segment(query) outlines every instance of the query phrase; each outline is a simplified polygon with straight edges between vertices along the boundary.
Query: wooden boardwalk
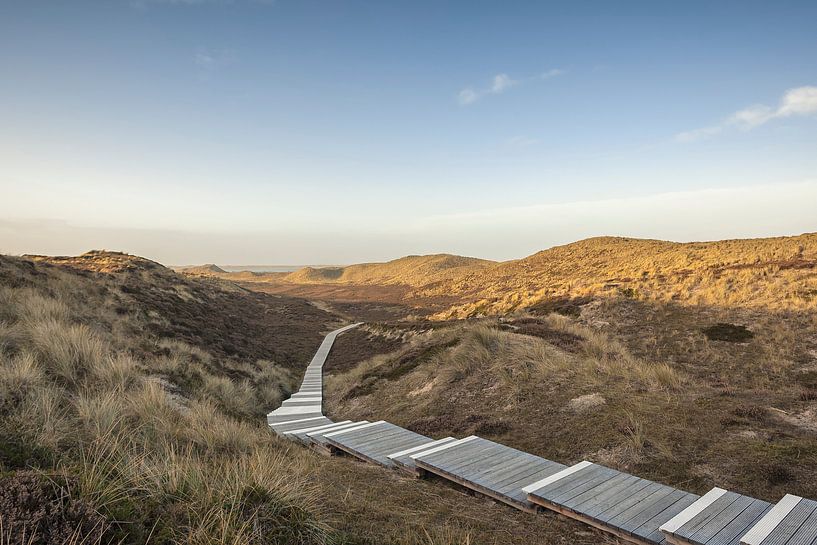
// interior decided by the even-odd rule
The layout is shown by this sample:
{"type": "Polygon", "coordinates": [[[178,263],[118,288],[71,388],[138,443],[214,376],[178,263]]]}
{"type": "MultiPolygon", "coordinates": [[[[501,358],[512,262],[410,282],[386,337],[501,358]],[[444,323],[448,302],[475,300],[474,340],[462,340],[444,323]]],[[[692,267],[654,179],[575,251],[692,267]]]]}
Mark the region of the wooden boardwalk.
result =
{"type": "Polygon", "coordinates": [[[342,453],[389,468],[399,469],[415,476],[434,475],[527,512],[546,509],[579,521],[628,541],[642,545],[817,545],[817,502],[788,494],[776,504],[717,488],[700,497],[694,494],[586,461],[569,467],[477,436],[433,439],[384,421],[333,421],[322,414],[322,368],[337,335],[359,325],[352,324],[328,334],[308,366],[300,389],[267,416],[268,424],[278,434],[306,445],[323,454],[342,453]]]}

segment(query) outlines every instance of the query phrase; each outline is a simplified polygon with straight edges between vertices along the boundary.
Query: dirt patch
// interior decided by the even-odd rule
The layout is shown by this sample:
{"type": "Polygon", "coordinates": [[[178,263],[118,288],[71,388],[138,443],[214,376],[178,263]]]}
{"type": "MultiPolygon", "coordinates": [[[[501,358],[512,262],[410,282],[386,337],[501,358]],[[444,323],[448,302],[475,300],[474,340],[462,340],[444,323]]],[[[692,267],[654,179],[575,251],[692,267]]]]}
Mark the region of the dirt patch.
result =
{"type": "Polygon", "coordinates": [[[582,349],[583,339],[579,336],[569,332],[556,330],[537,319],[522,319],[514,321],[508,323],[515,327],[514,331],[519,334],[528,335],[538,337],[555,346],[570,353],[579,353],[582,349]]]}
{"type": "Polygon", "coordinates": [[[495,437],[506,433],[512,429],[511,424],[503,419],[485,415],[477,414],[462,415],[458,414],[447,414],[417,419],[410,423],[408,428],[415,432],[434,437],[445,435],[465,436],[475,434],[495,437]]]}
{"type": "Polygon", "coordinates": [[[580,316],[582,307],[592,301],[593,297],[577,297],[573,298],[567,297],[561,297],[541,301],[533,305],[528,309],[531,313],[539,315],[547,315],[552,313],[556,313],[565,316],[576,317],[580,316]]]}
{"type": "Polygon", "coordinates": [[[598,393],[594,393],[577,397],[570,400],[567,406],[567,410],[575,414],[585,414],[597,410],[606,404],[606,401],[604,397],[598,393]]]}
{"type": "Polygon", "coordinates": [[[726,323],[718,323],[714,325],[707,327],[702,330],[709,340],[730,342],[735,343],[744,343],[754,338],[754,333],[742,325],[738,325],[726,323]]]}
{"type": "Polygon", "coordinates": [[[790,413],[776,412],[779,418],[785,422],[811,433],[817,433],[817,406],[812,406],[802,411],[794,413],[790,413]]]}
{"type": "Polygon", "coordinates": [[[436,378],[433,380],[428,382],[421,387],[411,391],[407,394],[411,397],[417,397],[417,396],[429,393],[434,387],[438,383],[436,378]]]}

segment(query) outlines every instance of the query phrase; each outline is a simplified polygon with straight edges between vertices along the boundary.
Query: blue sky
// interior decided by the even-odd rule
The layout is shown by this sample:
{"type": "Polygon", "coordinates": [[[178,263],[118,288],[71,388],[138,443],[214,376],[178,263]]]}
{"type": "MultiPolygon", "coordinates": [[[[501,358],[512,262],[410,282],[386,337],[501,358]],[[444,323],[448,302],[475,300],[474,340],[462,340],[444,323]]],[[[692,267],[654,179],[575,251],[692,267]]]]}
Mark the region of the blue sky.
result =
{"type": "Polygon", "coordinates": [[[168,263],[340,263],[388,259],[411,253],[452,252],[498,259],[519,257],[550,246],[598,234],[688,240],[792,234],[817,230],[817,4],[813,2],[388,2],[208,0],[6,1],[0,9],[0,252],[74,253],[101,247],[141,254],[168,263]]]}

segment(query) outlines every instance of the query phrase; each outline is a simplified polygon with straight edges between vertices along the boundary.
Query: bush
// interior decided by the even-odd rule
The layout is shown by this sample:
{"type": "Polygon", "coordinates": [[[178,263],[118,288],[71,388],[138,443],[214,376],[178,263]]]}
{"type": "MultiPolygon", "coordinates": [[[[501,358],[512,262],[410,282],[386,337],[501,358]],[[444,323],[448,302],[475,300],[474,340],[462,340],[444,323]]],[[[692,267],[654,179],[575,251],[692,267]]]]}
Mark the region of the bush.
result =
{"type": "Polygon", "coordinates": [[[744,326],[726,323],[718,323],[714,325],[703,329],[703,332],[709,340],[713,340],[737,343],[747,342],[754,337],[754,333],[744,326]]]}
{"type": "Polygon", "coordinates": [[[0,543],[7,545],[54,545],[77,544],[89,545],[101,543],[110,526],[107,520],[88,503],[71,497],[66,487],[31,473],[18,473],[0,479],[0,543]]]}

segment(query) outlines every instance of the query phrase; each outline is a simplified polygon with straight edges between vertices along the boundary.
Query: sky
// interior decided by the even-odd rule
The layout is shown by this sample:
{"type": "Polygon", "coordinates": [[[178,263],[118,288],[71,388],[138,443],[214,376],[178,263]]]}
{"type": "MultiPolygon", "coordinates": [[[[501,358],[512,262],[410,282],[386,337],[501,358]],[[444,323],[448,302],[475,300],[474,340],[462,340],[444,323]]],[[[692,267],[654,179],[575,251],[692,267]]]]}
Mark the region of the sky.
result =
{"type": "Polygon", "coordinates": [[[92,249],[122,250],[170,264],[341,264],[444,252],[505,260],[591,236],[612,235],[685,241],[788,235],[817,231],[817,2],[692,1],[552,2],[451,1],[169,0],[0,0],[0,253],[76,254],[92,249]]]}

